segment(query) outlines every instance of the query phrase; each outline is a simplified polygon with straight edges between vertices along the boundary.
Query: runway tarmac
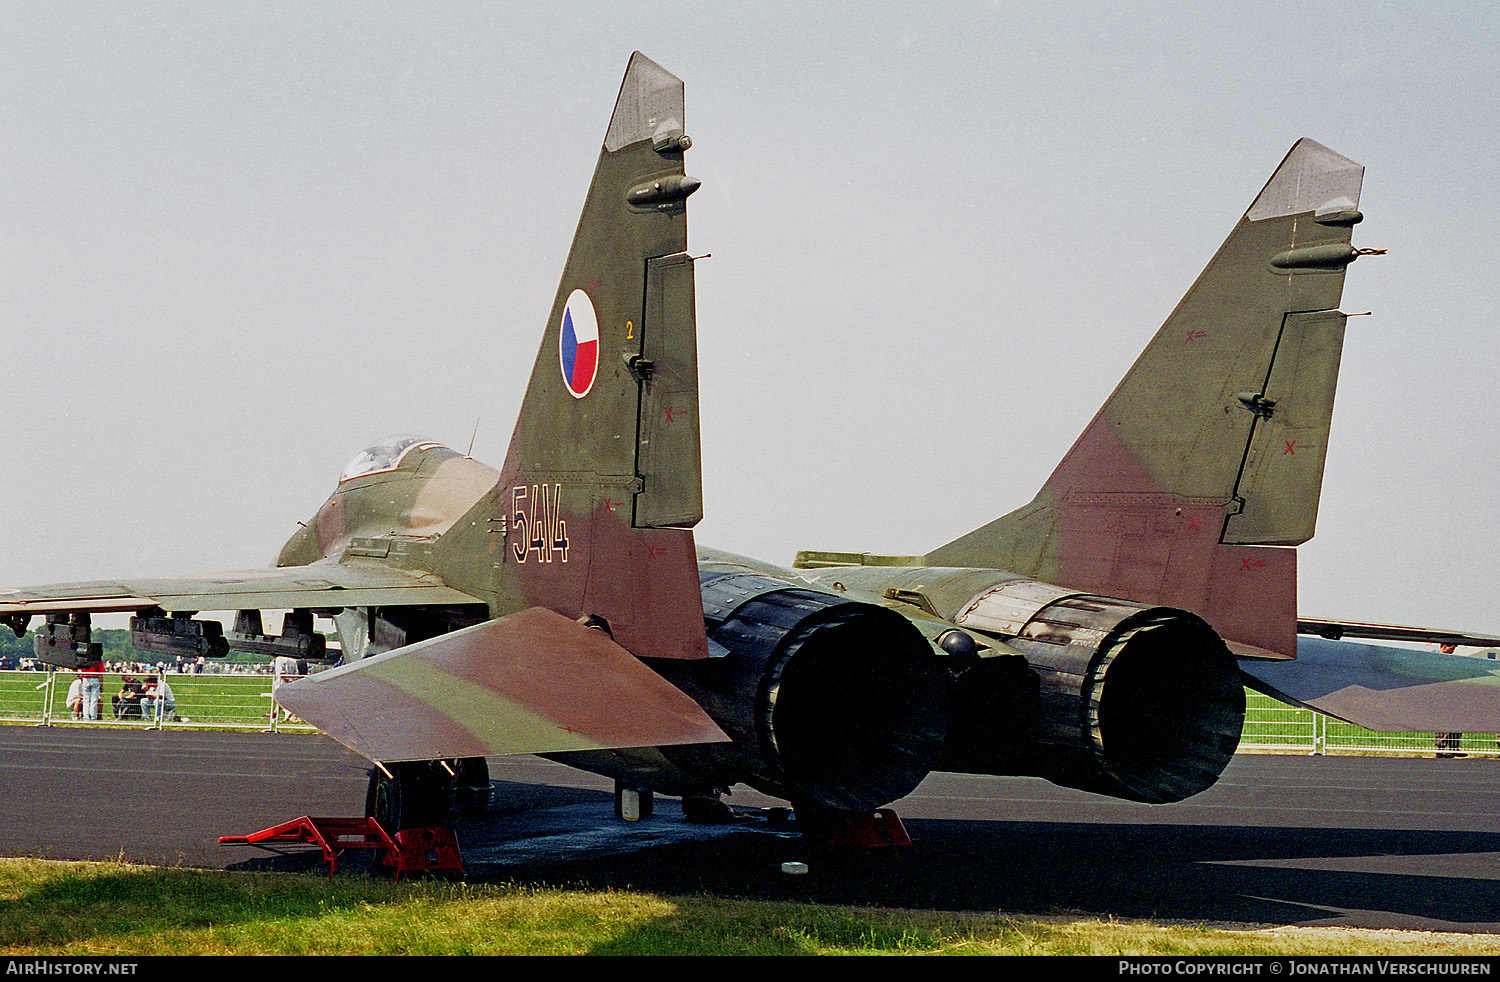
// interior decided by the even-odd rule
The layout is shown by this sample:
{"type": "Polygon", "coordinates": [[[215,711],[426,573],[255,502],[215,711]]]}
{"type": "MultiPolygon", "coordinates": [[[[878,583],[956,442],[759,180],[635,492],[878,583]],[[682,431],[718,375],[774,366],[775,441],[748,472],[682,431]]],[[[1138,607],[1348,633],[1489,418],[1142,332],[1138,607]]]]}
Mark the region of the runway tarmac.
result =
{"type": "MultiPolygon", "coordinates": [[[[485,816],[455,821],[468,879],[607,886],[848,904],[1036,914],[1065,912],[1197,921],[1349,926],[1500,933],[1500,760],[1241,755],[1211,790],[1177,805],[1145,806],[1074,792],[1034,779],[935,774],[895,806],[915,844],[851,854],[811,849],[794,830],[762,819],[757,807],[775,802],[741,788],[729,800],[746,819],[727,826],[684,823],[675,801],[659,799],[655,816],[633,824],[614,819],[610,782],[532,756],[491,760],[495,799],[485,816]],[[789,877],[779,870],[787,859],[809,863],[809,874],[789,877]]],[[[303,815],[361,815],[368,763],[322,736],[0,726],[0,855],[77,859],[126,859],[145,863],[323,872],[317,853],[287,857],[215,844],[220,835],[249,833],[303,815]]]]}

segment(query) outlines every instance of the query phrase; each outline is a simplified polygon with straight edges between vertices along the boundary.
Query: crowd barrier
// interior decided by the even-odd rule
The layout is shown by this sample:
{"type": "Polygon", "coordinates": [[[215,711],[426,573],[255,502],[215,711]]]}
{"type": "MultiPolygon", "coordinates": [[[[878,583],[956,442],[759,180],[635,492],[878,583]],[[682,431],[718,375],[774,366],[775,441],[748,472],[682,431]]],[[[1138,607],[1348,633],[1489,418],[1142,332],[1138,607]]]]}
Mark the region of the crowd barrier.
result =
{"type": "MultiPolygon", "coordinates": [[[[117,716],[115,700],[124,685],[121,673],[111,671],[103,676],[99,720],[88,720],[68,705],[69,688],[78,675],[72,672],[0,671],[0,722],[42,725],[107,725],[165,729],[182,727],[310,732],[313,728],[282,713],[271,698],[271,675],[219,672],[163,674],[175,700],[172,708],[158,702],[149,712],[129,711],[117,716]]],[[[131,672],[138,680],[153,672],[131,672]]]]}
{"type": "MultiPolygon", "coordinates": [[[[69,686],[77,676],[70,672],[0,671],[0,722],[45,725],[122,725],[161,729],[184,727],[310,732],[312,727],[279,711],[271,699],[271,676],[267,674],[204,673],[167,673],[165,677],[175,696],[175,713],[158,711],[148,716],[115,717],[112,699],[122,688],[121,674],[105,674],[102,687],[101,718],[97,721],[80,720],[66,703],[69,686]]],[[[1426,754],[1458,753],[1470,756],[1500,756],[1500,745],[1495,734],[1382,733],[1366,730],[1309,710],[1290,707],[1258,692],[1247,691],[1247,714],[1239,747],[1240,751],[1307,754],[1356,753],[1426,754]]]]}
{"type": "Polygon", "coordinates": [[[1500,746],[1494,733],[1435,734],[1430,732],[1375,732],[1308,710],[1289,706],[1261,693],[1247,690],[1247,712],[1239,747],[1240,751],[1320,754],[1343,753],[1412,755],[1417,754],[1461,754],[1467,756],[1500,756],[1500,746]]]}

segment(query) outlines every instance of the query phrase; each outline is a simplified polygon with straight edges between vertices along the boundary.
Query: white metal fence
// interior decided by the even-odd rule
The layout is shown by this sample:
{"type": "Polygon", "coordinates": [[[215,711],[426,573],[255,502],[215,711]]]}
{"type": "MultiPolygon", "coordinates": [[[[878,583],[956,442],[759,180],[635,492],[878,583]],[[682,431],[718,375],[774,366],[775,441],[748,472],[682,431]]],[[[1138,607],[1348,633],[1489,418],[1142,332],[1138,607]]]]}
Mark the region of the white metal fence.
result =
{"type": "Polygon", "coordinates": [[[1305,709],[1291,707],[1261,693],[1247,691],[1247,713],[1239,748],[1243,751],[1319,754],[1336,753],[1447,754],[1473,756],[1500,756],[1496,735],[1487,733],[1439,734],[1428,732],[1375,732],[1305,709]]]}
{"type": "Polygon", "coordinates": [[[84,710],[69,705],[69,687],[79,676],[72,672],[0,671],[0,722],[38,725],[124,725],[157,729],[191,727],[309,732],[313,728],[288,716],[271,699],[271,675],[234,673],[126,673],[142,679],[148,674],[156,674],[171,688],[172,705],[157,699],[147,707],[124,697],[124,676],[121,673],[105,673],[98,720],[84,719],[84,710]]]}

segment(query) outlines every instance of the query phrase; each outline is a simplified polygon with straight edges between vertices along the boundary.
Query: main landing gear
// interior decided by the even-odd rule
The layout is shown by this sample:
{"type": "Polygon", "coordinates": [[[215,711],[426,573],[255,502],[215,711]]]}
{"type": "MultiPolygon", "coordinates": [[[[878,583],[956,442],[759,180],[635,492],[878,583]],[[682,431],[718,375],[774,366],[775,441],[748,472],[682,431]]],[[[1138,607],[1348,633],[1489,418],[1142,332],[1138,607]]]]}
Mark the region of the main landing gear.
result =
{"type": "Polygon", "coordinates": [[[404,829],[429,827],[441,824],[450,814],[480,813],[488,806],[491,790],[485,758],[460,758],[442,760],[401,762],[378,764],[371,770],[365,805],[365,815],[376,819],[382,827],[393,833],[404,829]]]}

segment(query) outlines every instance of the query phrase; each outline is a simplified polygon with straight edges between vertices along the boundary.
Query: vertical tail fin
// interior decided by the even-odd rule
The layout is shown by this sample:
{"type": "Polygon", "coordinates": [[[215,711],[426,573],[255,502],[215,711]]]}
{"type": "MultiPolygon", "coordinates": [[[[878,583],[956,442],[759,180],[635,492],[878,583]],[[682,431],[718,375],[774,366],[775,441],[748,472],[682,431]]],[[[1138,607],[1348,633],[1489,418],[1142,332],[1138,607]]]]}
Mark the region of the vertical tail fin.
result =
{"type": "Polygon", "coordinates": [[[686,255],[686,199],[700,183],[684,174],[683,84],[638,51],[630,60],[530,379],[492,507],[505,524],[504,555],[487,557],[496,568],[498,595],[522,606],[545,606],[571,617],[603,617],[619,644],[639,656],[703,657],[706,651],[692,532],[702,513],[692,259],[686,255]]]}
{"type": "Polygon", "coordinates": [[[1295,651],[1295,551],[1271,547],[1297,545],[1313,535],[1346,316],[1338,310],[1346,266],[1360,254],[1350,244],[1364,168],[1308,139],[1294,146],[1231,234],[1031,504],[934,551],[926,559],[936,566],[998,566],[1071,587],[1190,609],[1204,615],[1231,642],[1290,655],[1295,651]]]}

